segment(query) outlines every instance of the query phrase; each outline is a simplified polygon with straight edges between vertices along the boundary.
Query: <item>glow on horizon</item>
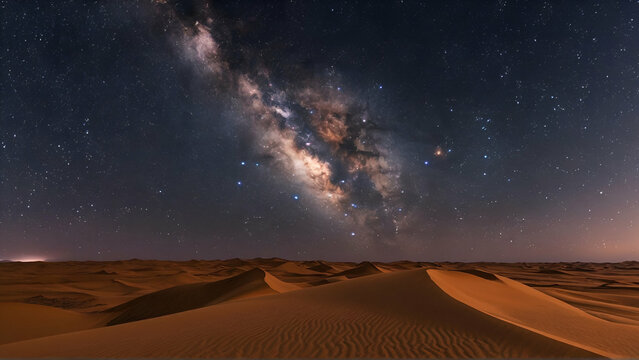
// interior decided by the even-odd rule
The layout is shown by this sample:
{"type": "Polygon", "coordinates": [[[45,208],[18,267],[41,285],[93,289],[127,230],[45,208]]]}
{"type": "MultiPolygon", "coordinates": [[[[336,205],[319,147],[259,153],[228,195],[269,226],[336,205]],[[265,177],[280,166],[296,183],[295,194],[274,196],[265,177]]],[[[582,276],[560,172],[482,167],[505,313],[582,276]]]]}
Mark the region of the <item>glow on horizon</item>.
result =
{"type": "Polygon", "coordinates": [[[10,259],[10,261],[17,262],[33,262],[46,261],[46,259],[42,257],[32,256],[26,256],[20,258],[10,259]]]}

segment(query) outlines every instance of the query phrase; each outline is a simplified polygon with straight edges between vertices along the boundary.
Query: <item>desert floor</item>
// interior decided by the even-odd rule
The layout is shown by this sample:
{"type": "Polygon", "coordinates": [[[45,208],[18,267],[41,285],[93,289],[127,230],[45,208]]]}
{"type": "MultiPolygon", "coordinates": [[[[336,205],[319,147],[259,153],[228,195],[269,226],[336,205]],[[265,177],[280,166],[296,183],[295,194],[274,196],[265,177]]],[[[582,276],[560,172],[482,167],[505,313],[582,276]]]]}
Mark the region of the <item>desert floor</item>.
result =
{"type": "Polygon", "coordinates": [[[385,263],[350,263],[257,258],[249,260],[199,261],[186,262],[135,260],[108,262],[68,262],[0,263],[0,357],[147,357],[344,358],[413,358],[596,357],[639,358],[639,263],[559,263],[553,264],[445,263],[403,262],[385,263]]]}

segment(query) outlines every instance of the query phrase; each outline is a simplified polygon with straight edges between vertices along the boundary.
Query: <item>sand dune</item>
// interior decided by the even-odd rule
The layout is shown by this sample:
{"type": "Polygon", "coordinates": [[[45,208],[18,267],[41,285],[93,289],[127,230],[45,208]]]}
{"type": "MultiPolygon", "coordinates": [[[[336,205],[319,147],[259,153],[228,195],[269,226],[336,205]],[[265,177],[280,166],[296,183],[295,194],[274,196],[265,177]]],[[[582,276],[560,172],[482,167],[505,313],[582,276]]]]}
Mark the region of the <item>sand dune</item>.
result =
{"type": "Polygon", "coordinates": [[[340,281],[348,280],[348,278],[347,277],[342,275],[343,276],[332,276],[324,278],[311,282],[310,284],[314,286],[325,285],[325,284],[334,283],[340,281]]]}
{"type": "Polygon", "coordinates": [[[455,300],[442,291],[430,278],[425,270],[414,270],[385,274],[381,274],[280,294],[236,301],[141,321],[2,345],[0,351],[1,357],[30,357],[34,356],[73,357],[356,357],[593,357],[593,353],[549,338],[485,314],[455,300]]]}
{"type": "Polygon", "coordinates": [[[108,262],[0,263],[0,356],[165,357],[589,357],[597,356],[636,357],[639,331],[639,266],[633,262],[617,264],[566,263],[550,264],[434,263],[399,261],[393,263],[300,261],[259,258],[184,262],[137,260],[108,262]]]}
{"type": "Polygon", "coordinates": [[[289,291],[295,288],[278,280],[274,277],[260,269],[256,268],[236,276],[226,279],[213,282],[209,282],[180,285],[148,294],[137,298],[108,310],[105,313],[117,314],[107,323],[113,325],[156,317],[203,307],[234,299],[271,294],[289,291]]]}
{"type": "Polygon", "coordinates": [[[335,271],[335,269],[331,266],[322,261],[318,261],[315,265],[308,267],[309,270],[312,270],[316,272],[325,273],[330,273],[335,271]]]}
{"type": "Polygon", "coordinates": [[[105,316],[85,314],[41,305],[19,303],[0,303],[0,344],[69,332],[92,328],[104,325],[105,316]]]}
{"type": "Polygon", "coordinates": [[[299,274],[302,275],[320,275],[321,273],[304,267],[297,264],[293,262],[285,262],[269,270],[275,273],[276,272],[283,272],[290,276],[291,275],[299,274]]]}
{"type": "MultiPolygon", "coordinates": [[[[633,325],[639,325],[639,307],[630,305],[611,302],[611,298],[614,298],[614,295],[610,296],[605,294],[601,295],[568,290],[564,289],[545,289],[544,293],[548,294],[569,304],[584,310],[590,314],[609,321],[633,325]]],[[[639,302],[639,296],[635,299],[639,302]]]]}
{"type": "Polygon", "coordinates": [[[267,272],[264,272],[265,275],[264,278],[265,283],[272,289],[279,293],[283,293],[291,291],[300,289],[300,287],[295,284],[290,283],[286,282],[280,280],[276,277],[267,272]]]}
{"type": "Polygon", "coordinates": [[[382,271],[370,262],[363,262],[354,267],[335,274],[334,276],[344,276],[347,278],[353,278],[370,275],[382,273],[382,271]]]}
{"type": "Polygon", "coordinates": [[[437,285],[454,298],[478,310],[535,332],[607,357],[624,358],[639,356],[639,327],[630,325],[613,323],[593,316],[579,309],[539,291],[502,276],[483,276],[477,273],[457,271],[446,271],[430,269],[429,273],[437,285]]]}

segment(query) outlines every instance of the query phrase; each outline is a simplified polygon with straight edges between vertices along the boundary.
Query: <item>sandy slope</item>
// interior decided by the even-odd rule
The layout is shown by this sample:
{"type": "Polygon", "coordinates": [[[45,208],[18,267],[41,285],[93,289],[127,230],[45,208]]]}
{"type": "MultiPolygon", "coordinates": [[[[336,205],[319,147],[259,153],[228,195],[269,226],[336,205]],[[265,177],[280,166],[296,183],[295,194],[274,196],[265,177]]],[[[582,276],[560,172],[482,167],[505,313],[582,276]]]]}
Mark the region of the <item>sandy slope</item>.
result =
{"type": "Polygon", "coordinates": [[[333,267],[326,263],[321,261],[317,261],[317,263],[310,266],[308,269],[317,272],[326,273],[330,273],[336,271],[333,267]]]}
{"type": "Polygon", "coordinates": [[[297,264],[293,262],[286,262],[274,267],[269,271],[276,273],[285,273],[288,275],[300,274],[301,275],[320,275],[321,273],[304,267],[297,264]]]}
{"type": "Polygon", "coordinates": [[[256,268],[223,280],[211,282],[204,282],[177,286],[151,293],[137,298],[106,311],[114,316],[107,325],[113,325],[167,315],[212,305],[231,300],[279,293],[298,289],[294,285],[285,283],[260,269],[256,268]]]}
{"type": "Polygon", "coordinates": [[[399,261],[391,263],[303,261],[292,261],[276,258],[175,261],[133,260],[108,262],[0,263],[0,343],[42,337],[37,339],[0,346],[0,355],[35,351],[39,354],[79,354],[94,357],[99,355],[252,356],[377,356],[503,356],[511,354],[545,356],[586,354],[580,347],[611,356],[636,356],[636,335],[639,322],[639,263],[521,263],[434,263],[399,261]],[[429,272],[445,292],[432,282],[424,270],[410,272],[417,268],[457,271],[429,272]],[[118,316],[121,325],[99,328],[118,316]],[[89,328],[94,329],[59,336],[45,337],[89,328]],[[97,345],[83,345],[84,337],[97,345]]]}
{"type": "Polygon", "coordinates": [[[475,274],[469,272],[436,270],[432,269],[427,271],[435,283],[452,297],[478,310],[522,327],[566,343],[571,344],[604,356],[619,358],[639,357],[639,327],[607,321],[589,314],[584,311],[518,282],[504,277],[479,272],[475,274]]]}
{"type": "Polygon", "coordinates": [[[627,296],[621,296],[614,294],[606,293],[600,294],[589,292],[550,288],[546,288],[543,292],[554,297],[583,310],[593,315],[603,319],[615,322],[639,326],[639,307],[634,306],[639,297],[634,295],[634,299],[626,299],[627,296]],[[620,304],[614,301],[621,297],[620,304]]]}
{"type": "Polygon", "coordinates": [[[41,305],[18,303],[0,303],[0,344],[69,332],[92,328],[104,325],[106,321],[106,316],[86,314],[41,305]]]}
{"type": "Polygon", "coordinates": [[[0,346],[0,357],[275,357],[544,357],[591,357],[595,355],[582,349],[549,338],[476,310],[450,297],[433,282],[424,269],[374,275],[285,293],[235,301],[141,321],[13,343],[0,346]]]}
{"type": "Polygon", "coordinates": [[[347,278],[353,278],[371,275],[382,273],[380,269],[370,262],[362,262],[356,266],[335,274],[334,276],[343,276],[347,278]]]}

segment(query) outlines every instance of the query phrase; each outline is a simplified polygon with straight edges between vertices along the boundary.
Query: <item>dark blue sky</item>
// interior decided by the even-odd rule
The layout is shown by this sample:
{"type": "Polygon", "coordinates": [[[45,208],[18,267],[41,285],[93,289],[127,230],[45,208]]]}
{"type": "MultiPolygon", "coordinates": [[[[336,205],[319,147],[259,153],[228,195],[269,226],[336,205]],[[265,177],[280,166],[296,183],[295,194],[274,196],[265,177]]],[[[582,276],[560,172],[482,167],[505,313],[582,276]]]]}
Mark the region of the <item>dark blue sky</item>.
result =
{"type": "Polygon", "coordinates": [[[0,258],[12,259],[29,256],[59,259],[169,258],[174,259],[273,256],[301,259],[357,260],[372,259],[535,261],[637,259],[639,248],[639,116],[635,110],[639,100],[639,5],[635,2],[446,1],[436,2],[281,1],[194,2],[4,1],[2,5],[0,60],[0,258]]]}

